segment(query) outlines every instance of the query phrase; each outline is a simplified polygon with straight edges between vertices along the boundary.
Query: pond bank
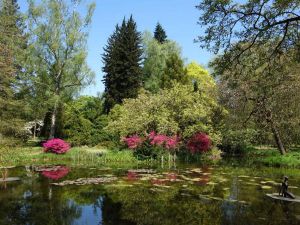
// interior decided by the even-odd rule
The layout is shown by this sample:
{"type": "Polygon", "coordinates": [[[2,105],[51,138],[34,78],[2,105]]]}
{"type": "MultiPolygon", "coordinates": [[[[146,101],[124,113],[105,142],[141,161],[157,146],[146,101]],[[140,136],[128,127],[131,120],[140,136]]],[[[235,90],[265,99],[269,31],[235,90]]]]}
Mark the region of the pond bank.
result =
{"type": "MultiPolygon", "coordinates": [[[[149,164],[162,163],[154,160],[137,160],[134,156],[132,150],[124,150],[120,151],[116,150],[110,150],[106,148],[98,147],[73,147],[70,151],[65,154],[59,155],[48,153],[44,153],[42,147],[0,147],[0,167],[24,165],[45,164],[78,164],[89,165],[93,164],[97,165],[114,164],[145,165],[149,164]]],[[[220,160],[219,164],[230,161],[231,164],[243,164],[248,166],[259,165],[275,167],[300,168],[300,149],[298,148],[291,149],[290,152],[283,156],[279,154],[278,150],[274,148],[251,148],[242,156],[227,156],[223,157],[223,160],[220,160]]]]}

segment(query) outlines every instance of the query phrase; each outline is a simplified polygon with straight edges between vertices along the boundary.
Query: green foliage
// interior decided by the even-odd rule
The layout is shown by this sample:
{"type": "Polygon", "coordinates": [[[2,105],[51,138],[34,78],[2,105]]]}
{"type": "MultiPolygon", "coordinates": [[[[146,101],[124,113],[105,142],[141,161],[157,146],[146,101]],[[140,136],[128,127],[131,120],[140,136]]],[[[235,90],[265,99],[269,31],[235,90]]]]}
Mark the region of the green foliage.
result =
{"type": "MultiPolygon", "coordinates": [[[[46,0],[37,5],[33,1],[29,1],[28,20],[28,29],[30,33],[29,42],[29,53],[26,61],[28,77],[34,91],[32,95],[44,110],[44,114],[49,111],[52,111],[51,120],[50,138],[59,134],[55,134],[58,119],[56,118],[58,113],[58,107],[69,100],[78,93],[80,89],[92,81],[94,75],[86,64],[87,50],[86,42],[88,35],[88,29],[95,6],[94,4],[89,4],[86,15],[83,18],[73,5],[69,4],[65,1],[53,0],[46,0]]],[[[33,100],[33,107],[38,104],[33,100]]],[[[80,4],[80,0],[73,3],[80,4]]]]}
{"type": "Polygon", "coordinates": [[[171,54],[169,58],[167,58],[166,62],[166,66],[163,73],[162,78],[162,88],[168,88],[172,87],[174,82],[177,82],[183,84],[187,84],[188,82],[187,71],[184,67],[184,63],[182,59],[176,54],[171,54]]]}
{"type": "Polygon", "coordinates": [[[223,131],[222,134],[222,143],[220,146],[222,150],[223,151],[229,154],[244,154],[250,145],[254,142],[256,135],[256,131],[252,129],[241,129],[239,130],[231,130],[223,131]]]}
{"type": "MultiPolygon", "coordinates": [[[[219,81],[220,99],[229,112],[228,122],[226,122],[228,129],[244,129],[242,125],[247,125],[248,128],[255,129],[261,133],[267,133],[272,132],[274,137],[272,142],[277,144],[279,150],[284,154],[285,150],[283,145],[295,142],[299,134],[298,126],[299,122],[300,108],[294,104],[299,101],[299,95],[297,94],[300,90],[300,77],[296,71],[300,64],[296,62],[292,59],[293,52],[282,54],[280,60],[276,60],[266,63],[262,60],[267,56],[271,43],[265,46],[254,46],[250,55],[245,53],[240,58],[241,65],[233,65],[229,68],[224,67],[224,61],[228,60],[227,55],[222,55],[216,58],[211,64],[219,81]]],[[[261,140],[264,145],[268,140],[261,140]]],[[[236,50],[235,46],[232,51],[236,50]]]]}
{"type": "Polygon", "coordinates": [[[110,136],[102,129],[107,125],[108,121],[107,116],[103,114],[103,101],[101,98],[88,96],[82,96],[77,99],[69,103],[65,106],[64,123],[64,127],[63,132],[68,141],[73,145],[77,146],[84,145],[94,146],[99,144],[102,142],[110,139],[110,136]]]}
{"type": "Polygon", "coordinates": [[[197,39],[201,42],[201,46],[215,53],[222,51],[226,53],[236,42],[243,43],[235,53],[232,59],[224,62],[225,67],[231,67],[233,62],[238,64],[242,64],[239,59],[244,53],[249,54],[255,45],[264,45],[272,41],[273,43],[270,47],[270,51],[267,52],[267,57],[261,59],[261,61],[266,62],[271,58],[280,57],[281,53],[291,49],[299,48],[299,42],[298,33],[300,17],[299,14],[299,0],[266,0],[262,1],[250,0],[240,2],[236,0],[202,0],[196,8],[201,11],[201,15],[199,19],[199,25],[205,28],[205,32],[197,39]]]}
{"type": "Polygon", "coordinates": [[[105,129],[114,135],[121,137],[133,134],[139,134],[143,135],[152,131],[169,135],[179,134],[184,139],[191,136],[198,131],[202,131],[208,133],[212,138],[214,143],[218,143],[220,135],[217,131],[213,129],[212,115],[215,108],[218,108],[216,101],[203,93],[195,92],[194,93],[192,85],[187,86],[179,84],[175,84],[172,88],[163,90],[156,94],[151,94],[147,92],[143,92],[139,94],[138,98],[134,99],[126,99],[122,105],[118,105],[114,107],[110,114],[110,120],[108,125],[105,129]]]}
{"type": "Polygon", "coordinates": [[[162,44],[167,41],[167,36],[165,31],[160,24],[161,23],[157,23],[154,33],[154,38],[161,44],[162,44]]]}
{"type": "Polygon", "coordinates": [[[204,92],[208,95],[214,97],[217,95],[217,87],[215,82],[213,78],[206,69],[202,67],[202,66],[195,62],[191,62],[186,66],[187,74],[187,75],[189,82],[194,84],[194,90],[196,89],[197,91],[204,92]]]}
{"type": "Polygon", "coordinates": [[[299,168],[300,166],[300,151],[299,147],[297,148],[291,149],[291,151],[287,154],[283,156],[274,148],[269,147],[268,147],[261,148],[254,148],[250,151],[247,152],[247,157],[255,163],[259,164],[263,164],[267,166],[278,167],[292,167],[299,168]]]}
{"type": "Polygon", "coordinates": [[[102,57],[104,63],[103,72],[105,73],[103,81],[105,85],[105,91],[104,93],[105,101],[104,110],[108,113],[114,105],[122,103],[124,98],[135,98],[142,84],[142,70],[140,65],[142,60],[141,37],[140,33],[137,31],[137,27],[135,22],[131,16],[127,22],[124,17],[121,27],[117,25],[115,30],[108,40],[108,43],[104,49],[105,52],[102,57]]]}
{"type": "Polygon", "coordinates": [[[22,128],[24,124],[24,117],[25,103],[20,95],[21,83],[23,82],[19,82],[23,75],[23,69],[22,60],[25,54],[26,48],[26,39],[24,32],[23,18],[19,11],[19,7],[16,1],[1,0],[0,5],[0,80],[0,133],[11,136],[15,136],[22,131],[22,128]]]}
{"type": "Polygon", "coordinates": [[[144,78],[143,79],[144,88],[149,91],[153,93],[157,93],[162,87],[162,78],[166,67],[166,63],[167,59],[171,57],[171,55],[175,54],[179,56],[181,55],[181,50],[177,43],[173,41],[168,40],[163,43],[159,43],[149,32],[145,32],[143,36],[143,50],[145,59],[143,63],[144,64],[143,69],[144,78]]]}

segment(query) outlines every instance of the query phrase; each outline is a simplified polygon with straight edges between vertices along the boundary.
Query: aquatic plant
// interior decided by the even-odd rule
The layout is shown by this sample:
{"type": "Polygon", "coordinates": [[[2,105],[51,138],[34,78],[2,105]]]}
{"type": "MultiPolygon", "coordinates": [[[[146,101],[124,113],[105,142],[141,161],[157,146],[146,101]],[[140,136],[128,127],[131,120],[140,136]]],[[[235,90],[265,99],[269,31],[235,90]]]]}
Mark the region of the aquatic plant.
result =
{"type": "Polygon", "coordinates": [[[188,140],[187,147],[187,149],[193,154],[197,153],[206,152],[211,148],[211,142],[210,138],[207,134],[200,132],[199,132],[195,134],[188,140]]]}
{"type": "Polygon", "coordinates": [[[54,138],[49,140],[44,143],[43,142],[44,152],[48,152],[58,154],[63,154],[70,150],[70,145],[66,142],[63,140],[58,138],[54,138]]]}

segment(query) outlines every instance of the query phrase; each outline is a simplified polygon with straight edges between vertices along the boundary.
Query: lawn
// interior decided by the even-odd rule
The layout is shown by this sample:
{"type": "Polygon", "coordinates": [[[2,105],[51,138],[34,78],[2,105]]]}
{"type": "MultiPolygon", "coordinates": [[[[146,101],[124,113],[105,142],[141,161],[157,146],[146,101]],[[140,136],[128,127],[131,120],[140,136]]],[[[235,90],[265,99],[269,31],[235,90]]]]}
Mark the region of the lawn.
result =
{"type": "Polygon", "coordinates": [[[272,147],[268,147],[262,146],[264,147],[256,147],[252,148],[248,151],[246,156],[255,163],[258,163],[263,164],[267,166],[280,167],[287,167],[300,168],[300,147],[296,147],[290,148],[287,154],[285,155],[281,155],[277,149],[272,147]]]}

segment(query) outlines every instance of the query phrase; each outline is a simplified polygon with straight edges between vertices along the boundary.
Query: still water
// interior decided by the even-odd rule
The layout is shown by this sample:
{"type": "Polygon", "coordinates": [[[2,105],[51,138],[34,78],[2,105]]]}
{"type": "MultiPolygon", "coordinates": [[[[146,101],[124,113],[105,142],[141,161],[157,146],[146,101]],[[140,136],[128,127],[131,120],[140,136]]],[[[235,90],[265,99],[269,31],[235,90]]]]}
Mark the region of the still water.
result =
{"type": "Polygon", "coordinates": [[[289,203],[271,199],[265,194],[277,192],[279,183],[283,175],[289,175],[290,190],[296,195],[300,196],[300,171],[271,168],[249,168],[224,165],[215,166],[183,165],[171,169],[153,168],[143,168],[75,167],[59,165],[61,166],[32,166],[12,168],[8,170],[8,177],[20,180],[16,181],[0,182],[0,225],[7,225],[70,225],[92,225],[96,224],[111,225],[156,225],[160,224],[167,225],[184,224],[197,225],[300,225],[300,203],[289,203]]]}

